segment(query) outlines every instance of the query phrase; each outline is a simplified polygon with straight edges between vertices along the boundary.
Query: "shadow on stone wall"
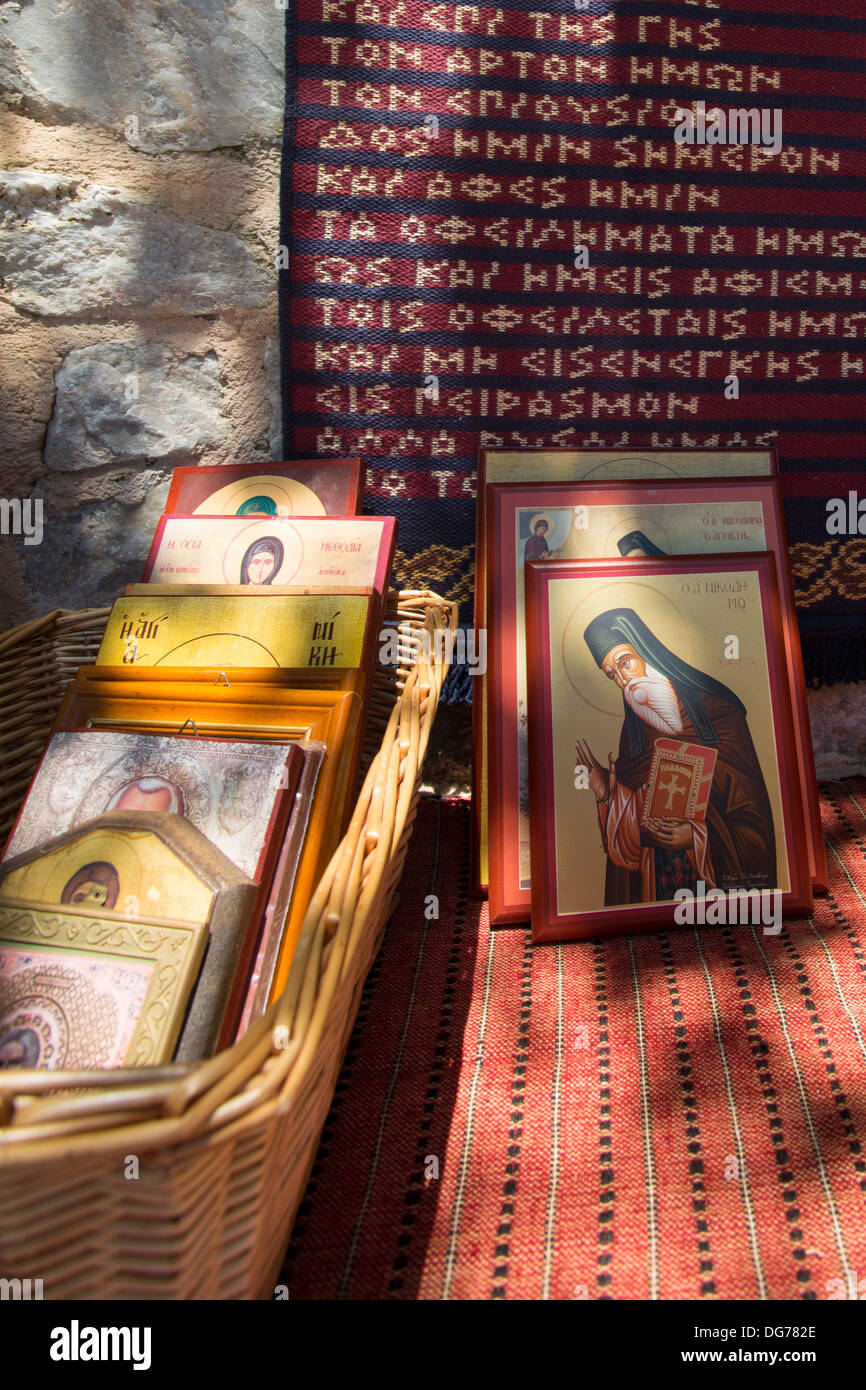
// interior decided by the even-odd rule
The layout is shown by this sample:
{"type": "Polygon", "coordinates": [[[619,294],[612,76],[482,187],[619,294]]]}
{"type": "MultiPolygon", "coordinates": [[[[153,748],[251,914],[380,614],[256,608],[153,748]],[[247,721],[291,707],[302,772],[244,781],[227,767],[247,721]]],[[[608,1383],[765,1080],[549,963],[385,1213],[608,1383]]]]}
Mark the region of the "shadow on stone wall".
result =
{"type": "Polygon", "coordinates": [[[40,546],[0,539],[0,621],[5,625],[48,609],[107,602],[140,573],[174,465],[272,458],[277,336],[276,279],[279,155],[283,101],[284,10],[257,0],[239,0],[231,6],[182,0],[168,7],[146,0],[127,6],[112,0],[35,0],[16,12],[10,9],[0,30],[0,203],[0,268],[5,286],[0,302],[0,423],[6,443],[0,458],[0,494],[42,498],[45,532],[40,546]]]}

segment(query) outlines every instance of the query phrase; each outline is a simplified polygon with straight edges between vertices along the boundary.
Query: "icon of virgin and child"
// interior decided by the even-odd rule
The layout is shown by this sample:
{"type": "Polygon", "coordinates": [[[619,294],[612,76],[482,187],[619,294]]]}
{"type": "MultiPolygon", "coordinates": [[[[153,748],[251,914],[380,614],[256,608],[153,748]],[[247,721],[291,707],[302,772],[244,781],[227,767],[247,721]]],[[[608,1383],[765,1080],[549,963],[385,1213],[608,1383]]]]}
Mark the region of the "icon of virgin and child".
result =
{"type": "Polygon", "coordinates": [[[698,881],[723,891],[776,889],[776,847],[772,808],[743,703],[729,687],[685,662],[665,646],[633,609],[622,607],[604,611],[585,628],[584,639],[603,677],[613,681],[622,693],[624,718],[616,757],[609,751],[605,767],[584,738],[576,741],[577,762],[588,770],[588,780],[595,797],[606,861],[604,906],[671,900],[679,888],[697,892],[698,881]],[[705,817],[698,819],[645,818],[644,811],[655,741],[660,738],[679,740],[714,750],[716,759],[705,817]]]}
{"type": "Polygon", "coordinates": [[[559,549],[552,549],[548,544],[548,537],[552,529],[550,516],[540,513],[530,519],[529,528],[531,534],[524,543],[523,557],[524,563],[544,561],[558,558],[560,553],[559,549]]]}
{"type": "MultiPolygon", "coordinates": [[[[544,513],[539,513],[531,519],[529,524],[531,533],[524,543],[523,554],[524,563],[545,561],[560,558],[561,548],[551,548],[547,542],[552,530],[551,517],[544,513]]],[[[625,558],[663,556],[667,553],[651,540],[640,530],[632,530],[617,541],[617,547],[621,556],[625,558]]]]}

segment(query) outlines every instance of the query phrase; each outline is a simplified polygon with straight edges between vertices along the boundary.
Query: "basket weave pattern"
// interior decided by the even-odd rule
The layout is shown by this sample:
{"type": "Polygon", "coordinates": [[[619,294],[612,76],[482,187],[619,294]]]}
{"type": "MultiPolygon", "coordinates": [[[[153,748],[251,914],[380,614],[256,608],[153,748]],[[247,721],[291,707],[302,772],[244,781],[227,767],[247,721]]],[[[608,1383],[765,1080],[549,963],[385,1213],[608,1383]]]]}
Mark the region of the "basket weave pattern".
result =
{"type": "MultiPolygon", "coordinates": [[[[424,758],[447,666],[447,648],[422,642],[422,633],[456,626],[456,607],[426,590],[400,593],[395,619],[399,624],[401,666],[390,674],[393,705],[364,779],[349,827],[309,903],[285,992],[233,1047],[197,1065],[81,1073],[26,1071],[0,1072],[0,1278],[42,1278],[45,1298],[114,1298],[229,1299],[270,1297],[297,1208],[300,1203],[368,972],[391,911],[413,825],[424,758]]],[[[0,833],[7,834],[43,749],[66,684],[79,665],[95,656],[109,610],[52,615],[0,636],[0,833]]],[[[382,680],[373,703],[382,708],[382,680]]]]}

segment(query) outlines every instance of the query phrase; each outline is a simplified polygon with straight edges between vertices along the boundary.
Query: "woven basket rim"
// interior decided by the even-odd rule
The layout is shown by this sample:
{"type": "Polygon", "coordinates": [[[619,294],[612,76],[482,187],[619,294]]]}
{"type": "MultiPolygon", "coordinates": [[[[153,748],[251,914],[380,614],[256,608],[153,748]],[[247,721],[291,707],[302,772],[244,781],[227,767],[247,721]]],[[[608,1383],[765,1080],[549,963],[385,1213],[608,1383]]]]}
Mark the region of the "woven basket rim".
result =
{"type": "MultiPolygon", "coordinates": [[[[207,1145],[258,1122],[266,1111],[291,1106],[316,1059],[316,1049],[328,1011],[348,975],[379,893],[387,901],[389,872],[402,865],[427,744],[450,659],[448,644],[420,642],[420,631],[457,628],[458,605],[426,589],[398,591],[396,598],[402,648],[415,660],[396,671],[396,696],[380,746],[367,771],[349,826],[310,900],[298,940],[291,972],[283,993],[241,1039],[211,1058],[194,1064],[76,1073],[57,1071],[0,1071],[0,1168],[19,1167],[126,1152],[153,1153],[183,1144],[207,1145]]],[[[79,610],[60,609],[0,634],[0,659],[20,643],[61,630],[73,631],[106,619],[110,607],[79,610]]]]}

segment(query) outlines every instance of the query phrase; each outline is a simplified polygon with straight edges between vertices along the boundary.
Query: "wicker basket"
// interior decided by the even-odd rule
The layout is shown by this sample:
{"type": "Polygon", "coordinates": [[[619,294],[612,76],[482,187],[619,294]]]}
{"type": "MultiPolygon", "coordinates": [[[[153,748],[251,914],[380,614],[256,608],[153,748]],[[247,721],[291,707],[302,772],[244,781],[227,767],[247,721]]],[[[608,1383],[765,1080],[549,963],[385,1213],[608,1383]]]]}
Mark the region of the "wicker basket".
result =
{"type": "MultiPolygon", "coordinates": [[[[0,1073],[0,1277],[42,1279],[44,1298],[269,1299],[309,1173],[368,971],[390,915],[415,816],[421,770],[448,662],[440,644],[421,643],[421,632],[456,625],[456,607],[426,591],[400,593],[397,613],[406,665],[391,673],[392,710],[364,779],[350,825],[309,904],[285,993],[237,1044],[202,1064],[123,1071],[0,1073]]],[[[92,660],[109,610],[55,614],[0,635],[0,832],[7,833],[41,753],[66,684],[80,664],[92,660]]]]}

